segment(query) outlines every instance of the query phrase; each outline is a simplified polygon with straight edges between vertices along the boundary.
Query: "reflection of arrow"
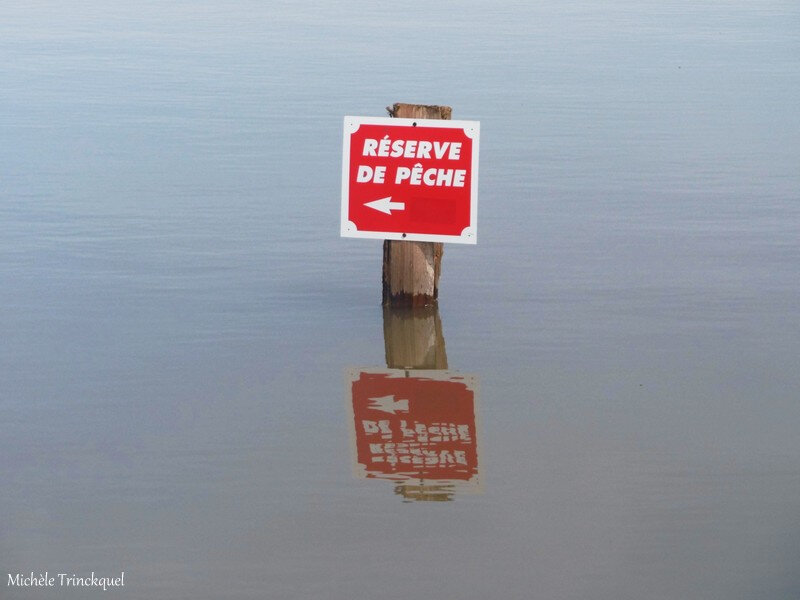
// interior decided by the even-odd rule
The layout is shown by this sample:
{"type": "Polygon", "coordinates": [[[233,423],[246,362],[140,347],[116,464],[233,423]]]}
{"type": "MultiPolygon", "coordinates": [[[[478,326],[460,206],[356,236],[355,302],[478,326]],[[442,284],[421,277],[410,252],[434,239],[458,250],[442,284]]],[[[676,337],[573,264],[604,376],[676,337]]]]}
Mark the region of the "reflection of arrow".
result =
{"type": "Polygon", "coordinates": [[[368,408],[381,411],[392,414],[396,414],[396,412],[408,412],[408,399],[394,401],[394,394],[382,397],[376,398],[369,398],[370,402],[368,408]]]}
{"type": "Polygon", "coordinates": [[[364,205],[389,215],[391,215],[391,209],[400,210],[404,210],[405,206],[404,202],[391,202],[391,196],[364,203],[364,205]]]}

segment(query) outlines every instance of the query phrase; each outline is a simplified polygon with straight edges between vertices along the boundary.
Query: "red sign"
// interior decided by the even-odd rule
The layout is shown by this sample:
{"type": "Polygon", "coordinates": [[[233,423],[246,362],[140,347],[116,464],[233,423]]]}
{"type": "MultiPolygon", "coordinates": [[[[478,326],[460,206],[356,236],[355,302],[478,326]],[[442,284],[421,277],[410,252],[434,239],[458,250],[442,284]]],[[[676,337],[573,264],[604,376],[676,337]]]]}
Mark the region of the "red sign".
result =
{"type": "Polygon", "coordinates": [[[477,240],[477,198],[479,123],[474,121],[385,118],[344,117],[341,224],[341,236],[348,237],[467,243],[474,244],[477,240]]]}
{"type": "Polygon", "coordinates": [[[468,484],[474,487],[478,484],[478,455],[475,402],[475,380],[473,376],[444,371],[354,370],[350,373],[350,383],[357,469],[359,476],[423,484],[468,484]]]}

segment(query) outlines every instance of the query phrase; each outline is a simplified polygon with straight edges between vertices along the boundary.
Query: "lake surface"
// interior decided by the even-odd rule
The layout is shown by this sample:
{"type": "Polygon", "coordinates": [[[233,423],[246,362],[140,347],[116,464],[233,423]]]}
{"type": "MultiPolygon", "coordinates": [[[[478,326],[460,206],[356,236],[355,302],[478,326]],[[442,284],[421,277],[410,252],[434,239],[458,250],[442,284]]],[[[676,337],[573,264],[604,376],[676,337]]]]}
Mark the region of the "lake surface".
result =
{"type": "Polygon", "coordinates": [[[9,587],[8,574],[125,575],[125,587],[105,593],[131,599],[580,599],[800,599],[800,5],[793,1],[686,1],[444,2],[397,7],[369,2],[87,2],[5,2],[0,9],[0,570],[2,598],[87,598],[98,590],[9,587]],[[401,494],[395,481],[357,475],[351,373],[387,368],[380,291],[381,242],[338,237],[342,116],[382,116],[394,101],[451,105],[454,118],[482,121],[478,245],[445,247],[437,321],[449,371],[473,382],[478,485],[465,489],[401,494]]]}

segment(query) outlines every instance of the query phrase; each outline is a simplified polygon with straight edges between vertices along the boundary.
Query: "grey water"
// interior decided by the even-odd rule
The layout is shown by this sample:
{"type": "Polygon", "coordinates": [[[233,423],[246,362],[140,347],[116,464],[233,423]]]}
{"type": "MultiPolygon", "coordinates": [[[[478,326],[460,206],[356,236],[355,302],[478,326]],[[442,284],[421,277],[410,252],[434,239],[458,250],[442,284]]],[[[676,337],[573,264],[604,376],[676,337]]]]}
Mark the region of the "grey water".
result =
{"type": "Polygon", "coordinates": [[[800,599],[800,5],[794,0],[567,0],[421,3],[230,1],[123,2],[34,0],[0,6],[0,598],[90,598],[98,589],[10,585],[15,574],[125,575],[125,586],[103,593],[131,599],[400,599],[800,599]],[[403,501],[389,480],[355,477],[347,370],[386,367],[380,288],[381,242],[338,237],[342,116],[381,116],[394,101],[451,105],[454,117],[482,122],[478,245],[445,247],[438,313],[450,368],[477,380],[480,492],[453,494],[448,502],[403,501]]]}

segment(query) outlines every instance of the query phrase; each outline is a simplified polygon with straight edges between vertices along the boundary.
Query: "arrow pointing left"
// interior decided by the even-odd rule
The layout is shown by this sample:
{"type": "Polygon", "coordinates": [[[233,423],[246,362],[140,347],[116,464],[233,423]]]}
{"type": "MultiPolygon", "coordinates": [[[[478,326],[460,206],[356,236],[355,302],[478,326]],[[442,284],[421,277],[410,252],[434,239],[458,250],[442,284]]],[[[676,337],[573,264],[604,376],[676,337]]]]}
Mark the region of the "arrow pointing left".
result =
{"type": "Polygon", "coordinates": [[[396,414],[396,412],[408,412],[408,399],[395,400],[394,394],[382,397],[374,398],[369,398],[370,403],[368,408],[392,414],[396,414]]]}
{"type": "Polygon", "coordinates": [[[391,202],[391,196],[364,203],[364,205],[386,214],[391,215],[391,210],[404,210],[406,205],[402,202],[391,202]]]}

